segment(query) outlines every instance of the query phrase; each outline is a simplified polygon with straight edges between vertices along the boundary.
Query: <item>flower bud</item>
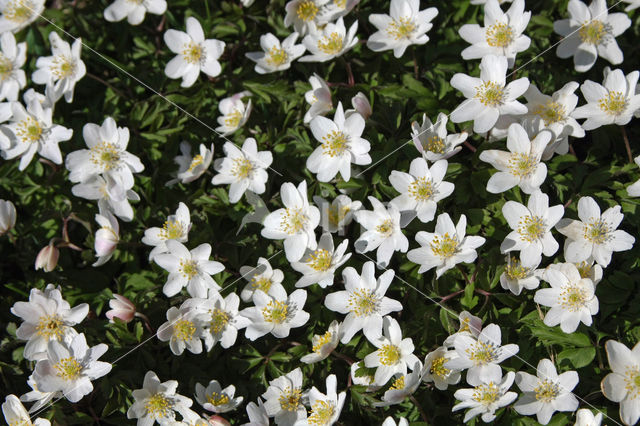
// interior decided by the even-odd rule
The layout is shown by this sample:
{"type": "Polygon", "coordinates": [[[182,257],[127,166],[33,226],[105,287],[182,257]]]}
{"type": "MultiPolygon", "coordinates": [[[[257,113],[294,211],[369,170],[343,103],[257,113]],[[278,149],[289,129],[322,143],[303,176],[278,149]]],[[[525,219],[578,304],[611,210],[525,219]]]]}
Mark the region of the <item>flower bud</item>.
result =
{"type": "Polygon", "coordinates": [[[372,109],[368,99],[366,97],[362,92],[358,92],[351,100],[353,108],[366,120],[370,117],[372,113],[372,109]]]}
{"type": "Polygon", "coordinates": [[[131,321],[134,318],[136,311],[135,305],[127,298],[121,295],[113,293],[114,298],[109,301],[109,307],[112,309],[105,313],[106,317],[112,322],[114,317],[116,317],[127,323],[131,321]]]}
{"type": "Polygon", "coordinates": [[[208,417],[208,421],[211,426],[230,426],[230,424],[227,420],[220,416],[216,415],[211,415],[213,416],[208,417]]]}
{"type": "Polygon", "coordinates": [[[38,254],[35,263],[35,270],[42,269],[46,272],[51,272],[57,265],[59,257],[59,249],[54,245],[50,243],[50,244],[42,248],[38,254]]]}
{"type": "Polygon", "coordinates": [[[16,211],[15,207],[11,201],[0,200],[0,235],[4,234],[14,227],[16,220],[16,211]]]}

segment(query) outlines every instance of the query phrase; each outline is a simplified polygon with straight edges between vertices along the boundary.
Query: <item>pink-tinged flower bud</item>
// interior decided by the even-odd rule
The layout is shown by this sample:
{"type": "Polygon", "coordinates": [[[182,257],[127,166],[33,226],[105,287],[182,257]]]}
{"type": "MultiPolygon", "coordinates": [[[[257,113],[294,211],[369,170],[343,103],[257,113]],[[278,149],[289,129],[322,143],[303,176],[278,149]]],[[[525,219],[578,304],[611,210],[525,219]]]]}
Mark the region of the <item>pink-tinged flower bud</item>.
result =
{"type": "Polygon", "coordinates": [[[59,250],[54,244],[49,244],[40,250],[35,261],[35,270],[42,269],[46,272],[51,272],[57,265],[59,257],[59,250]]]}
{"type": "Polygon", "coordinates": [[[4,234],[14,227],[16,220],[16,210],[14,204],[10,201],[0,200],[0,235],[4,234]]]}
{"type": "Polygon", "coordinates": [[[368,99],[366,97],[362,92],[358,92],[351,100],[353,108],[366,120],[370,117],[372,113],[372,109],[368,99]]]}
{"type": "Polygon", "coordinates": [[[208,421],[211,426],[230,426],[230,424],[227,420],[220,416],[216,415],[211,415],[213,416],[208,417],[208,421]]]}
{"type": "Polygon", "coordinates": [[[127,298],[118,294],[113,293],[114,298],[109,300],[109,307],[112,309],[105,313],[106,317],[112,322],[114,317],[116,317],[127,323],[131,321],[134,317],[136,313],[136,309],[134,304],[127,298]]]}
{"type": "Polygon", "coordinates": [[[99,266],[107,262],[111,257],[116,248],[119,241],[119,226],[117,220],[114,215],[109,212],[105,212],[104,214],[97,214],[95,218],[97,223],[102,226],[96,233],[94,247],[98,259],[92,266],[99,266]]]}

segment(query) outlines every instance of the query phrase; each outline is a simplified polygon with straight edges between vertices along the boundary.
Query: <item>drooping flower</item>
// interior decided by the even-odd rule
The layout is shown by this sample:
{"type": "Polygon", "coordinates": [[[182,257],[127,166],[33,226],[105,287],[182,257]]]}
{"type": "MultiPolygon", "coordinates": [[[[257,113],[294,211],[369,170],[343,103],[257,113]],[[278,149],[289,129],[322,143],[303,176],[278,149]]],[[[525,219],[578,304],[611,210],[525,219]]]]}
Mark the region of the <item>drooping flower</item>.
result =
{"type": "Polygon", "coordinates": [[[34,268],[36,270],[42,269],[46,272],[52,272],[56,267],[58,262],[59,256],[59,250],[56,245],[51,242],[41,249],[38,254],[35,261],[34,268]]]}
{"type": "Polygon", "coordinates": [[[303,420],[307,418],[307,413],[303,403],[303,391],[302,386],[303,376],[300,367],[269,382],[269,386],[266,391],[262,396],[265,400],[264,406],[269,417],[275,417],[275,424],[287,426],[293,425],[298,421],[303,420]]]}
{"type": "Polygon", "coordinates": [[[619,414],[623,423],[630,425],[637,423],[640,418],[640,343],[637,343],[631,350],[623,344],[614,340],[608,340],[605,345],[609,365],[612,371],[601,381],[601,388],[605,397],[611,401],[620,403],[619,414]]]}
{"type": "Polygon", "coordinates": [[[448,134],[446,126],[449,117],[443,113],[439,113],[434,124],[424,113],[422,125],[417,122],[412,122],[412,139],[416,148],[427,161],[434,162],[443,159],[447,159],[459,152],[461,148],[460,144],[464,143],[468,136],[467,132],[452,134],[448,134]]]}
{"type": "Polygon", "coordinates": [[[199,383],[196,383],[195,389],[196,393],[196,401],[207,410],[216,413],[223,413],[231,411],[240,405],[244,398],[242,396],[238,397],[234,397],[235,393],[235,385],[230,385],[223,389],[217,380],[211,380],[206,388],[199,383]]]}
{"type": "Polygon", "coordinates": [[[260,74],[265,74],[289,69],[292,62],[304,54],[306,49],[304,45],[295,43],[299,36],[299,34],[295,32],[285,38],[281,43],[272,33],[268,33],[260,37],[260,45],[264,52],[250,52],[246,53],[246,57],[255,62],[255,71],[260,74]]]}
{"type": "Polygon", "coordinates": [[[49,405],[54,399],[58,399],[63,398],[62,392],[58,391],[50,392],[43,392],[39,390],[33,377],[33,373],[28,377],[27,383],[32,390],[20,396],[20,401],[27,402],[34,402],[34,404],[30,407],[29,412],[33,413],[38,411],[42,408],[49,405]]]}
{"type": "Polygon", "coordinates": [[[500,368],[489,376],[479,381],[474,384],[470,383],[475,388],[458,389],[453,396],[461,402],[453,407],[451,411],[456,411],[467,408],[472,408],[467,411],[463,420],[465,423],[480,414],[483,422],[487,423],[492,421],[496,418],[495,411],[502,407],[506,406],[513,402],[517,397],[517,393],[508,391],[512,385],[515,377],[515,373],[510,371],[503,377],[500,368]]]}
{"type": "Polygon", "coordinates": [[[323,334],[319,335],[314,335],[312,339],[312,348],[313,352],[302,357],[299,361],[309,364],[317,362],[326,359],[337,346],[341,336],[340,328],[341,324],[334,319],[329,326],[327,331],[323,334]]]}
{"type": "Polygon", "coordinates": [[[126,323],[130,322],[136,315],[136,308],[132,301],[125,297],[121,295],[113,293],[113,298],[109,300],[109,306],[111,309],[104,314],[113,324],[113,318],[117,318],[126,323]]]}
{"type": "Polygon", "coordinates": [[[0,199],[0,236],[5,234],[11,230],[15,226],[16,220],[16,210],[15,206],[12,202],[8,200],[4,200],[0,199]]]}
{"type": "Polygon", "coordinates": [[[305,254],[299,262],[292,262],[291,267],[304,275],[295,284],[296,288],[306,287],[316,283],[322,288],[333,285],[335,272],[340,267],[351,257],[351,253],[344,254],[348,247],[348,240],[345,240],[334,249],[333,239],[330,233],[323,233],[315,250],[306,250],[305,254]]]}
{"type": "Polygon", "coordinates": [[[279,269],[272,269],[268,259],[260,257],[255,267],[247,266],[240,267],[240,275],[248,282],[241,292],[240,296],[243,302],[251,302],[253,294],[256,290],[260,290],[269,295],[273,295],[273,291],[285,290],[281,283],[284,278],[283,272],[279,269]]]}
{"type": "Polygon", "coordinates": [[[40,418],[36,419],[32,422],[30,417],[27,411],[16,395],[10,394],[5,397],[5,401],[2,405],[2,410],[6,423],[11,426],[16,425],[50,426],[50,420],[40,418]]]}
{"type": "Polygon", "coordinates": [[[171,380],[161,383],[156,373],[152,371],[148,371],[145,375],[142,389],[137,389],[132,392],[134,403],[128,408],[127,415],[127,419],[138,419],[137,426],[153,425],[156,421],[160,424],[169,424],[175,420],[175,412],[180,413],[183,417],[188,418],[195,414],[189,409],[194,401],[175,392],[179,383],[175,380],[171,380]]]}
{"type": "Polygon", "coordinates": [[[307,294],[306,290],[300,289],[294,291],[288,296],[286,291],[274,288],[273,295],[269,295],[260,290],[256,290],[253,294],[252,298],[254,306],[243,309],[239,314],[252,321],[247,325],[244,336],[253,341],[262,336],[269,333],[273,334],[276,338],[286,338],[290,333],[291,328],[295,328],[300,327],[307,323],[310,317],[309,313],[303,310],[307,298],[307,294]]]}
{"type": "Polygon", "coordinates": [[[179,167],[176,180],[167,181],[167,185],[171,185],[179,181],[184,184],[192,182],[199,178],[209,167],[213,158],[214,146],[212,143],[210,149],[203,144],[199,144],[199,153],[193,156],[191,154],[191,146],[184,140],[180,145],[181,155],[175,157],[174,161],[179,167]]]}
{"type": "Polygon", "coordinates": [[[211,78],[219,75],[222,67],[218,61],[224,50],[225,42],[215,39],[206,39],[202,27],[197,19],[189,16],[186,20],[186,32],[169,29],[164,33],[164,40],[170,50],[177,55],[172,60],[168,62],[165,68],[165,74],[170,78],[175,79],[182,78],[181,87],[191,87],[197,79],[201,71],[211,78]]]}
{"type": "Polygon", "coordinates": [[[310,33],[305,36],[302,42],[311,55],[302,56],[299,60],[301,62],[325,62],[340,56],[354,47],[358,41],[358,37],[355,35],[358,27],[358,21],[353,22],[347,33],[342,16],[334,23],[327,23],[321,30],[319,29],[310,33]]]}
{"type": "Polygon", "coordinates": [[[139,195],[131,189],[126,189],[109,175],[103,175],[94,175],[88,178],[84,181],[76,184],[71,188],[73,195],[90,200],[97,200],[99,211],[106,212],[110,212],[122,220],[128,222],[132,220],[134,216],[134,211],[129,201],[140,201],[139,195]]]}
{"type": "Polygon", "coordinates": [[[315,74],[308,78],[311,85],[311,90],[305,92],[305,100],[310,106],[304,117],[304,123],[306,124],[310,123],[313,118],[317,116],[323,116],[333,108],[333,105],[331,97],[331,93],[326,81],[318,75],[314,73],[315,74]]]}
{"type": "Polygon", "coordinates": [[[600,55],[614,65],[623,63],[623,53],[620,49],[615,39],[630,27],[631,21],[625,13],[615,13],[609,14],[606,0],[592,0],[589,6],[579,0],[570,0],[568,6],[569,19],[565,19],[554,22],[554,31],[564,37],[558,46],[556,52],[557,56],[561,58],[573,57],[575,68],[577,72],[584,72],[590,70],[600,55]]]}
{"type": "Polygon", "coordinates": [[[247,138],[241,148],[230,142],[225,142],[223,147],[226,157],[215,161],[214,166],[218,174],[213,177],[211,182],[215,185],[226,184],[230,184],[229,191],[229,200],[232,204],[238,202],[245,192],[249,190],[257,194],[261,194],[265,192],[265,185],[268,178],[268,174],[266,169],[270,166],[273,160],[273,154],[269,151],[258,151],[256,140],[252,138],[247,138]]]}
{"type": "Polygon", "coordinates": [[[340,194],[330,203],[323,198],[318,196],[312,197],[315,203],[321,211],[321,226],[324,232],[328,232],[333,233],[338,232],[339,235],[343,235],[345,228],[350,224],[354,217],[354,213],[362,208],[362,203],[359,201],[353,201],[346,195],[340,194]]]}
{"type": "Polygon", "coordinates": [[[519,295],[522,291],[522,289],[532,290],[537,288],[540,283],[540,278],[544,270],[542,269],[536,269],[540,264],[535,262],[529,265],[523,264],[521,260],[513,256],[507,255],[507,261],[504,272],[500,276],[500,282],[503,289],[508,290],[515,295],[519,295]]]}
{"type": "Polygon", "coordinates": [[[96,231],[94,245],[94,249],[98,258],[92,265],[95,267],[101,266],[111,259],[116,249],[119,242],[119,225],[117,220],[111,212],[106,211],[101,214],[96,214],[95,217],[96,222],[102,227],[96,231]]]}
{"type": "Polygon", "coordinates": [[[352,267],[347,267],[342,271],[345,287],[345,291],[338,291],[327,295],[325,299],[325,306],[329,309],[346,315],[341,327],[341,342],[346,345],[358,331],[362,330],[366,338],[372,342],[382,337],[383,318],[391,312],[402,310],[402,304],[396,300],[384,297],[395,274],[395,270],[386,270],[377,280],[374,275],[375,269],[374,263],[370,261],[363,265],[361,275],[352,267]]]}
{"type": "Polygon", "coordinates": [[[433,382],[436,388],[440,390],[446,390],[449,385],[454,385],[460,382],[461,376],[461,372],[458,370],[448,368],[444,366],[448,361],[458,356],[456,350],[448,350],[445,346],[441,346],[427,355],[424,362],[424,370],[422,378],[422,381],[426,383],[433,382]]]}
{"type": "Polygon", "coordinates": [[[424,10],[419,10],[419,0],[391,0],[389,15],[383,14],[369,14],[369,22],[375,26],[378,30],[367,39],[367,47],[376,52],[392,49],[396,58],[400,58],[408,47],[412,45],[424,45],[430,40],[426,33],[434,26],[431,22],[438,14],[437,8],[431,7],[424,10]]]}
{"type": "Polygon", "coordinates": [[[366,121],[372,114],[372,108],[370,103],[368,99],[364,93],[358,92],[355,96],[351,98],[351,102],[353,109],[345,110],[345,117],[348,118],[351,114],[356,113],[360,114],[366,121]]]}
{"type": "Polygon", "coordinates": [[[308,425],[321,426],[330,426],[337,422],[344,404],[346,397],[346,392],[344,391],[337,393],[337,379],[335,374],[329,374],[326,379],[326,385],[327,393],[323,394],[314,386],[309,390],[308,394],[309,404],[311,408],[306,421],[308,425]]]}
{"type": "Polygon", "coordinates": [[[0,33],[9,32],[16,33],[30,24],[39,17],[45,8],[45,0],[0,0],[0,33]]]}
{"type": "Polygon", "coordinates": [[[396,375],[392,385],[384,394],[381,402],[377,402],[373,404],[376,407],[383,407],[401,403],[415,392],[421,383],[421,379],[423,375],[423,367],[420,361],[418,359],[412,367],[413,372],[409,373],[396,375]]]}
{"type": "Polygon", "coordinates": [[[450,84],[462,92],[466,99],[450,115],[451,121],[457,123],[474,120],[473,130],[477,133],[484,133],[490,131],[501,116],[506,114],[515,115],[521,115],[527,113],[527,108],[517,100],[529,87],[529,78],[523,77],[506,84],[506,73],[508,66],[508,61],[504,56],[487,55],[482,58],[480,66],[480,78],[470,76],[460,73],[455,74],[452,78],[450,84]]]}
{"type": "Polygon", "coordinates": [[[147,229],[142,239],[142,243],[154,247],[149,255],[150,262],[159,254],[167,253],[169,250],[166,244],[168,241],[173,240],[183,243],[188,242],[188,234],[191,227],[190,214],[188,207],[184,203],[180,202],[174,215],[169,215],[162,228],[154,227],[147,229]]]}
{"type": "Polygon", "coordinates": [[[228,135],[236,131],[245,124],[249,117],[252,109],[252,103],[250,98],[246,105],[241,99],[249,95],[249,92],[244,91],[235,94],[230,97],[225,98],[220,101],[218,108],[222,116],[217,117],[217,121],[219,125],[215,130],[221,133],[222,137],[228,135]]]}
{"type": "Polygon", "coordinates": [[[124,0],[116,0],[104,10],[104,19],[110,22],[115,22],[123,20],[126,17],[129,24],[134,25],[139,25],[144,19],[146,13],[149,13],[159,15],[164,14],[167,8],[166,0],[140,0],[136,1],[124,0]]]}
{"type": "Polygon", "coordinates": [[[26,76],[25,71],[21,69],[24,65],[26,61],[27,43],[23,42],[16,44],[15,38],[11,32],[5,32],[0,35],[0,45],[1,49],[0,56],[0,100],[17,101],[19,92],[22,89],[26,86],[26,76]]]}
{"type": "Polygon", "coordinates": [[[176,355],[181,355],[186,347],[191,353],[198,354],[202,352],[202,339],[205,333],[204,328],[206,321],[205,315],[184,303],[179,308],[171,306],[166,313],[167,321],[158,328],[156,335],[161,342],[169,341],[169,345],[172,352],[176,355]]]}

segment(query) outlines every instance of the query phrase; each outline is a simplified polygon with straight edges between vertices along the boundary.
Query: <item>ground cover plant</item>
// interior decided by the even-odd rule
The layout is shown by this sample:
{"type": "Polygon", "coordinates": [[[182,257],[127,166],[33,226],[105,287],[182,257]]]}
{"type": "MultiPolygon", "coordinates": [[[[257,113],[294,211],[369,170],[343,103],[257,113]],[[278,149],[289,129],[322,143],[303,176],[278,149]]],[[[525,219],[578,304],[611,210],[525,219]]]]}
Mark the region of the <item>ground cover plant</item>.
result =
{"type": "Polygon", "coordinates": [[[183,0],[1,0],[0,7],[0,282],[2,289],[0,367],[6,424],[321,425],[431,425],[493,422],[503,425],[632,425],[640,419],[640,305],[638,255],[640,176],[638,54],[639,0],[453,0],[442,2],[410,0],[232,0],[195,2],[183,0]]]}

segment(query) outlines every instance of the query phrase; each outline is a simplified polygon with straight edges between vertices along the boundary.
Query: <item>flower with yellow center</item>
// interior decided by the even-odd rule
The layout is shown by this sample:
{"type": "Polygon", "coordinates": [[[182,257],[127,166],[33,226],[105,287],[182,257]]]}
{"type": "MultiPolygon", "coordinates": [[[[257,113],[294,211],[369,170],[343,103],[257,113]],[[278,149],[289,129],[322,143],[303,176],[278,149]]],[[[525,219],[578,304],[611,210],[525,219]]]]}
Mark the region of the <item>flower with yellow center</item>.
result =
{"type": "Polygon", "coordinates": [[[204,337],[205,318],[200,312],[192,308],[187,304],[183,304],[180,308],[172,307],[167,311],[167,321],[158,328],[157,335],[158,339],[162,341],[169,341],[172,352],[176,355],[182,354],[185,348],[194,353],[202,353],[202,342],[200,339],[204,337]]]}
{"type": "Polygon", "coordinates": [[[164,253],[168,251],[166,244],[167,240],[175,240],[181,242],[187,242],[188,238],[188,233],[191,225],[190,218],[190,213],[188,208],[184,203],[180,202],[175,214],[169,215],[166,219],[162,227],[154,227],[146,230],[141,242],[147,245],[154,247],[149,256],[150,260],[153,260],[157,254],[164,253]]]}
{"type": "Polygon", "coordinates": [[[396,20],[392,20],[387,27],[386,31],[392,39],[399,40],[405,38],[410,39],[417,28],[416,24],[415,24],[411,18],[406,17],[402,17],[396,20]]]}
{"type": "Polygon", "coordinates": [[[198,44],[191,41],[184,44],[183,47],[182,53],[185,62],[192,64],[199,64],[205,56],[204,47],[198,44]]]}
{"type": "Polygon", "coordinates": [[[302,42],[305,48],[311,53],[300,58],[300,62],[324,62],[330,60],[343,54],[354,47],[357,43],[358,39],[355,35],[358,23],[355,21],[347,32],[342,16],[335,23],[329,22],[321,28],[316,27],[316,31],[311,32],[305,36],[302,42]]]}
{"type": "Polygon", "coordinates": [[[446,346],[441,346],[427,355],[424,362],[424,374],[422,378],[423,382],[428,383],[432,382],[438,390],[446,390],[449,385],[457,384],[461,378],[461,372],[447,367],[446,365],[449,360],[457,355],[455,351],[448,350],[446,346]]]}
{"type": "Polygon", "coordinates": [[[44,10],[45,6],[45,0],[9,0],[2,2],[3,5],[0,11],[0,33],[9,32],[16,33],[21,29],[25,27],[35,20],[44,10]]]}
{"type": "Polygon", "coordinates": [[[467,382],[475,387],[471,389],[460,389],[453,395],[461,402],[453,407],[452,411],[455,411],[466,408],[470,408],[465,417],[466,422],[477,415],[481,415],[482,420],[487,423],[492,421],[496,418],[495,411],[504,406],[508,405],[516,399],[518,395],[514,392],[507,392],[514,382],[515,372],[507,372],[503,379],[500,369],[481,379],[471,379],[467,378],[467,382]]]}
{"type": "Polygon", "coordinates": [[[43,132],[43,125],[32,117],[28,116],[23,120],[17,123],[15,133],[21,142],[26,143],[35,143],[40,142],[43,132]]]}
{"type": "Polygon", "coordinates": [[[73,357],[68,357],[62,359],[57,363],[53,366],[56,371],[57,376],[61,378],[66,381],[73,380],[78,378],[82,372],[83,368],[79,362],[73,357]]]}
{"type": "Polygon", "coordinates": [[[264,321],[276,324],[281,324],[287,320],[288,316],[289,307],[287,303],[275,300],[271,300],[265,308],[262,308],[262,313],[264,321]]]}
{"type": "Polygon", "coordinates": [[[199,383],[196,384],[196,400],[207,410],[216,413],[224,413],[233,410],[243,401],[243,397],[234,397],[235,393],[235,386],[230,385],[223,389],[219,382],[216,380],[211,380],[206,388],[199,383]]]}
{"type": "Polygon", "coordinates": [[[287,294],[283,288],[277,287],[272,290],[271,294],[264,293],[263,291],[257,290],[253,293],[252,298],[254,306],[243,309],[239,314],[249,320],[245,334],[250,340],[254,340],[268,333],[280,338],[286,337],[289,335],[291,328],[299,327],[305,324],[309,318],[309,314],[303,310],[307,295],[306,291],[302,289],[296,290],[287,296],[287,294]]]}
{"type": "Polygon", "coordinates": [[[323,137],[322,150],[323,148],[323,154],[332,157],[342,156],[343,154],[348,153],[349,147],[349,136],[341,131],[334,130],[323,137]]]}
{"type": "Polygon", "coordinates": [[[604,395],[609,400],[620,403],[619,416],[623,423],[631,425],[636,423],[640,418],[640,414],[637,409],[640,398],[640,344],[638,343],[631,349],[619,342],[612,340],[608,340],[605,345],[608,361],[611,371],[601,382],[601,388],[604,395]]]}
{"type": "Polygon", "coordinates": [[[493,24],[486,29],[486,41],[489,46],[494,47],[505,48],[510,45],[514,41],[515,37],[514,30],[507,24],[501,22],[493,24]]]}
{"type": "Polygon", "coordinates": [[[552,100],[548,100],[544,105],[538,105],[533,113],[541,118],[547,126],[552,124],[564,122],[566,119],[567,115],[565,107],[559,103],[552,100]]]}
{"type": "Polygon", "coordinates": [[[475,88],[476,92],[475,97],[477,99],[485,106],[494,107],[494,108],[500,106],[504,104],[505,96],[504,86],[492,81],[485,81],[480,85],[475,88]]]}
{"type": "Polygon", "coordinates": [[[436,120],[432,123],[425,113],[423,119],[421,126],[418,122],[412,122],[412,132],[411,134],[414,145],[418,151],[429,162],[434,163],[440,160],[445,160],[459,152],[462,144],[468,136],[467,132],[456,134],[448,134],[447,128],[448,116],[443,113],[439,113],[436,120]]]}
{"type": "Polygon", "coordinates": [[[588,44],[595,45],[604,44],[605,39],[607,38],[610,32],[610,28],[609,30],[602,21],[595,19],[597,20],[592,20],[585,23],[581,26],[578,32],[579,37],[582,42],[588,44]]]}
{"type": "Polygon", "coordinates": [[[145,402],[144,406],[146,411],[148,415],[155,418],[166,417],[172,412],[172,404],[171,400],[161,393],[157,393],[150,396],[145,402]]]}
{"type": "Polygon", "coordinates": [[[305,22],[310,22],[314,20],[319,10],[318,6],[317,6],[313,0],[304,0],[299,2],[296,8],[296,14],[299,19],[305,22]]]}
{"type": "Polygon", "coordinates": [[[312,352],[302,357],[301,361],[308,364],[314,363],[326,359],[337,346],[338,346],[340,325],[335,319],[329,326],[327,331],[323,334],[315,334],[312,339],[312,352]]]}

